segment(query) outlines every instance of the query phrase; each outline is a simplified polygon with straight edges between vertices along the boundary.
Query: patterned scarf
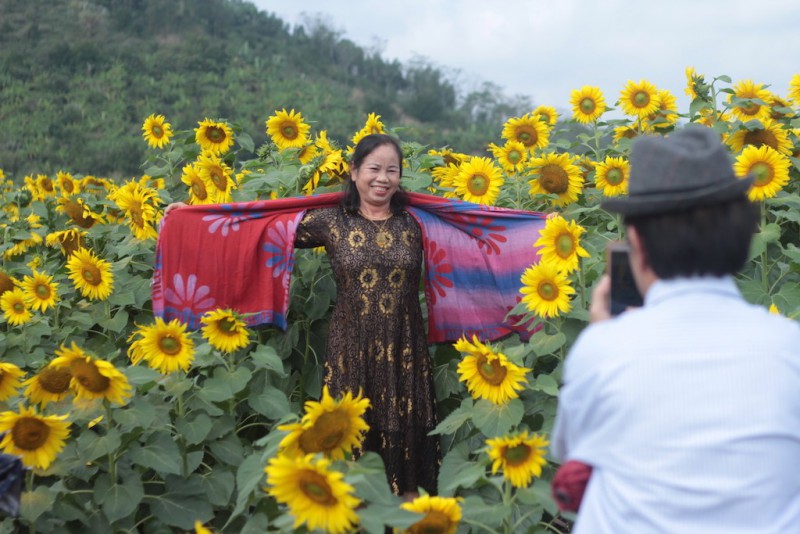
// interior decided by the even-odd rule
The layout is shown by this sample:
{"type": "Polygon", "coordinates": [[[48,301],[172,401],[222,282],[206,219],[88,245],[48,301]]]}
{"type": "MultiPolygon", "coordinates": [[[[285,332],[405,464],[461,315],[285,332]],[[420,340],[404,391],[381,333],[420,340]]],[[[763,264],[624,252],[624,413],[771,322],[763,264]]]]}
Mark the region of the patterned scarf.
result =
{"type": "MultiPolygon", "coordinates": [[[[171,212],[159,234],[152,288],[153,312],[166,320],[177,318],[196,330],[204,313],[222,308],[239,311],[250,326],[268,324],[285,330],[289,299],[289,283],[295,260],[294,243],[297,226],[307,210],[339,205],[342,193],[327,193],[314,196],[236,203],[185,207],[171,212]]],[[[495,340],[515,332],[526,340],[532,332],[532,324],[518,325],[522,316],[507,316],[521,299],[520,278],[524,270],[539,259],[539,251],[534,245],[545,222],[545,214],[493,207],[418,193],[409,193],[410,205],[407,210],[421,226],[425,274],[425,291],[429,322],[428,338],[431,343],[455,341],[463,335],[476,335],[482,340],[495,340]]]]}

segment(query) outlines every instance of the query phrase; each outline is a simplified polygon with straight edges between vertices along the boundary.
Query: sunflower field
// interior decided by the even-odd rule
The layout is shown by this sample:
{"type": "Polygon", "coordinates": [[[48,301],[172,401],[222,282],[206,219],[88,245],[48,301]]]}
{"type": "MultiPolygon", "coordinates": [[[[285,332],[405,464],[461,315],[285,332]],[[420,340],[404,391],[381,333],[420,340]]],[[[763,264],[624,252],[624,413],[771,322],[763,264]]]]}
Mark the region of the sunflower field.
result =
{"type": "MultiPolygon", "coordinates": [[[[690,67],[685,72],[690,109],[678,110],[675,95],[644,80],[629,82],[612,97],[593,85],[574,89],[569,113],[545,105],[498,125],[496,139],[483,154],[463,154],[454,147],[424,147],[371,113],[349,146],[337,146],[324,131],[314,131],[300,110],[278,110],[264,120],[267,142],[258,147],[235,121],[208,117],[180,128],[154,109],[142,114],[142,136],[150,151],[142,174],[124,182],[62,170],[55,175],[0,176],[0,256],[0,451],[20,457],[26,468],[19,517],[0,516],[0,532],[362,532],[381,533],[388,527],[407,532],[567,532],[571,517],[560,515],[548,487],[557,466],[547,453],[563,363],[572,342],[588,322],[589,291],[604,271],[606,243],[624,237],[619,218],[599,208],[603,198],[627,194],[631,140],[644,135],[665,135],[689,121],[714,129],[729,148],[737,176],[756,175],[748,197],[761,208],[761,221],[746,267],[736,280],[747,299],[796,320],[800,314],[800,74],[793,76],[787,96],[776,95],[762,82],[703,76],[690,67]],[[352,456],[363,433],[370,400],[354,393],[333,398],[321,382],[328,317],[336,292],[324,250],[299,250],[292,281],[289,329],[249,328],[235,310],[219,309],[207,314],[198,330],[153,316],[150,289],[160,219],[168,203],[208,204],[303,195],[339,190],[347,174],[349,153],[362,136],[382,131],[400,137],[405,155],[404,188],[485,204],[552,213],[538,239],[541,259],[521,276],[519,302],[509,314],[533,334],[490,343],[477,337],[429,347],[434,366],[443,459],[436,496],[424,494],[407,503],[391,492],[379,455],[352,456]]],[[[203,289],[188,280],[181,297],[203,299],[203,289]]]]}

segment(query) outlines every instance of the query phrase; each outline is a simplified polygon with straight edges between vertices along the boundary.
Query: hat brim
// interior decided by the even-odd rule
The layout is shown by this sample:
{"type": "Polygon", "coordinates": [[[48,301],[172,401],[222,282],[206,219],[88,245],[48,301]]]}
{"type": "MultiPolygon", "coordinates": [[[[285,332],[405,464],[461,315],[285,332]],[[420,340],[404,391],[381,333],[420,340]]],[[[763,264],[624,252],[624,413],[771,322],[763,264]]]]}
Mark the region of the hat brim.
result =
{"type": "Polygon", "coordinates": [[[721,184],[715,184],[711,187],[690,191],[663,193],[639,194],[626,197],[614,197],[602,202],[601,207],[607,211],[624,215],[647,215],[681,211],[701,205],[713,205],[733,200],[746,194],[754,180],[754,176],[750,175],[740,179],[726,180],[721,184]]]}

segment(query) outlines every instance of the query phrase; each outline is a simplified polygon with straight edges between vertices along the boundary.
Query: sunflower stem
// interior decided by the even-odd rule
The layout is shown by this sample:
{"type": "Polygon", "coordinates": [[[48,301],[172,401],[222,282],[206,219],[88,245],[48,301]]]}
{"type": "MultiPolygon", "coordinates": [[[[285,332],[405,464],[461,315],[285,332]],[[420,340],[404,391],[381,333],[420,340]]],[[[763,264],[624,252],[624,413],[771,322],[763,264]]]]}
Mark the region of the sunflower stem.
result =
{"type": "MultiPolygon", "coordinates": [[[[188,476],[188,462],[185,437],[183,435],[179,435],[179,446],[181,453],[181,473],[184,479],[188,476]]],[[[176,396],[178,405],[177,414],[179,419],[183,419],[185,414],[185,407],[183,397],[183,392],[179,391],[176,396]]]]}
{"type": "Polygon", "coordinates": [[[503,503],[506,510],[506,515],[503,521],[503,531],[507,534],[512,534],[513,532],[511,519],[512,511],[512,506],[513,500],[511,483],[505,479],[503,482],[503,503]]]}
{"type": "MultiPolygon", "coordinates": [[[[761,276],[762,286],[765,294],[769,294],[769,288],[767,266],[767,248],[765,243],[764,251],[763,249],[761,253],[761,276]]],[[[764,233],[767,222],[767,212],[765,203],[762,200],[760,208],[761,219],[760,224],[760,232],[764,233]]]]}
{"type": "Polygon", "coordinates": [[[586,308],[586,292],[585,281],[582,262],[582,258],[578,256],[578,279],[580,290],[581,304],[581,308],[585,310],[586,308]]]}
{"type": "MultiPolygon", "coordinates": [[[[28,471],[26,479],[26,493],[32,493],[33,489],[34,481],[34,473],[33,469],[28,471]]],[[[35,527],[35,522],[31,521],[29,525],[29,534],[34,534],[36,530],[35,527]]]]}
{"type": "MultiPolygon", "coordinates": [[[[117,477],[116,458],[114,452],[111,450],[108,454],[108,461],[109,477],[113,484],[117,484],[117,477]]],[[[103,402],[105,410],[106,428],[107,433],[111,431],[112,425],[112,416],[111,403],[105,398],[103,402]]]]}

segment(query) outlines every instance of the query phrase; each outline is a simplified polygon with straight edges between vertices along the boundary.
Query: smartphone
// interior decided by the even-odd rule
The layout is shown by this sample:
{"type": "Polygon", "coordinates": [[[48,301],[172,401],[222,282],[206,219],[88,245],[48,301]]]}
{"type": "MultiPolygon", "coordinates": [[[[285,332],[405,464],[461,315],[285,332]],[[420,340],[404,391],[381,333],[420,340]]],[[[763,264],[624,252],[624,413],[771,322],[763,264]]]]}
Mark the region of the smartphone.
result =
{"type": "Polygon", "coordinates": [[[610,302],[611,315],[615,317],[630,307],[639,307],[643,305],[643,299],[637,288],[629,263],[630,248],[627,243],[620,241],[610,242],[607,248],[607,268],[611,279],[610,302]]]}

